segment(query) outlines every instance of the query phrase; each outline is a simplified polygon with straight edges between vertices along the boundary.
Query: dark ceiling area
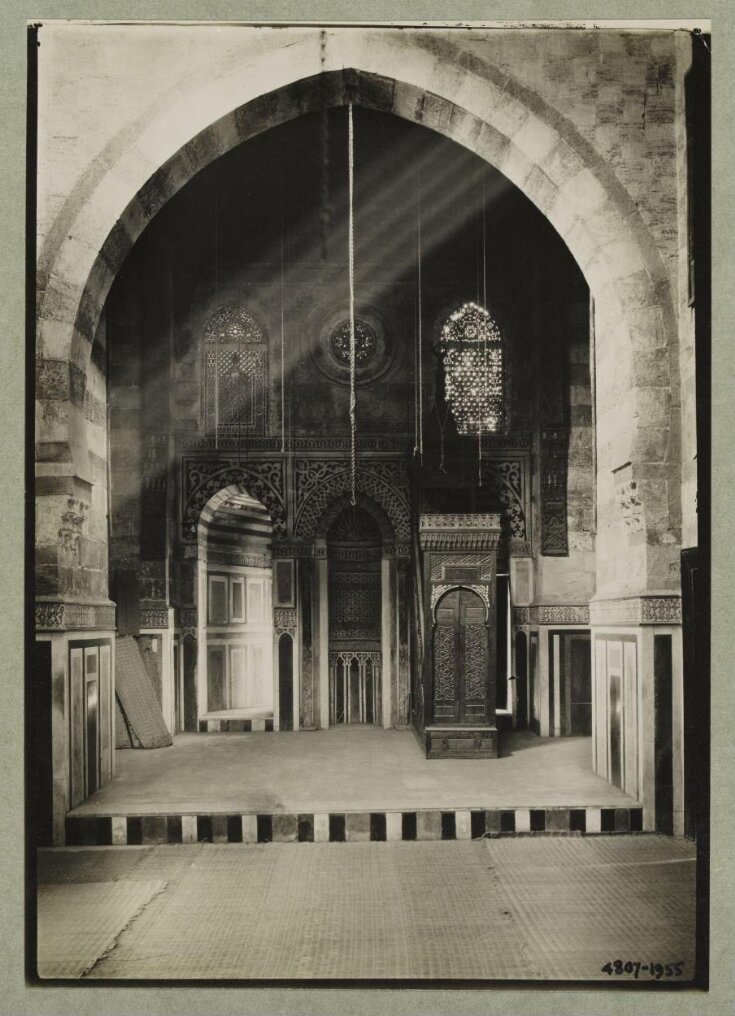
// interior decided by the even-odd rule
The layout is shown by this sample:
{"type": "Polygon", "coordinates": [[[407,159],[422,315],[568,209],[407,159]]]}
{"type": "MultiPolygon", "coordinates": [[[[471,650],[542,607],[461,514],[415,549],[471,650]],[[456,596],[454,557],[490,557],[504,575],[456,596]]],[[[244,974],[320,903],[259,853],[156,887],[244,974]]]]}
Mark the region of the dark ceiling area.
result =
{"type": "MultiPolygon", "coordinates": [[[[485,290],[490,307],[524,306],[534,288],[553,291],[557,287],[586,300],[586,285],[566,246],[540,211],[499,172],[465,148],[428,129],[387,114],[356,108],[354,112],[354,204],[355,282],[357,297],[375,304],[377,290],[415,283],[420,222],[422,285],[428,296],[482,300],[485,290]]],[[[220,289],[246,265],[280,279],[282,257],[285,274],[322,269],[346,271],[348,243],[348,167],[347,108],[341,107],[303,116],[241,144],[198,174],[167,205],[145,233],[145,242],[167,240],[176,252],[175,289],[186,295],[207,280],[220,289]]]]}

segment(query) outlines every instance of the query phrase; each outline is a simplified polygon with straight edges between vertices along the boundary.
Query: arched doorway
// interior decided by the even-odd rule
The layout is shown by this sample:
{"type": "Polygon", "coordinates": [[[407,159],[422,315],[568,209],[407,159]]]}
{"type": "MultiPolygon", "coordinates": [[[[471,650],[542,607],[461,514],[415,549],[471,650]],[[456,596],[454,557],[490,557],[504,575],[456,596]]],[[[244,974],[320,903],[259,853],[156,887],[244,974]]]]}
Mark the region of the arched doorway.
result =
{"type": "Polygon", "coordinates": [[[455,588],[444,594],[436,606],[433,653],[433,724],[487,724],[495,695],[495,688],[490,679],[487,615],[485,604],[476,592],[465,588],[455,588]]]}
{"type": "Polygon", "coordinates": [[[198,700],[200,720],[235,719],[272,716],[274,704],[272,582],[271,546],[272,528],[270,516],[262,503],[237,486],[222,490],[211,499],[202,512],[198,529],[199,599],[199,655],[198,700]]]}
{"type": "Polygon", "coordinates": [[[377,724],[381,722],[381,653],[382,643],[381,576],[382,536],[377,523],[364,507],[347,505],[334,519],[327,533],[329,638],[329,724],[377,724]]]}

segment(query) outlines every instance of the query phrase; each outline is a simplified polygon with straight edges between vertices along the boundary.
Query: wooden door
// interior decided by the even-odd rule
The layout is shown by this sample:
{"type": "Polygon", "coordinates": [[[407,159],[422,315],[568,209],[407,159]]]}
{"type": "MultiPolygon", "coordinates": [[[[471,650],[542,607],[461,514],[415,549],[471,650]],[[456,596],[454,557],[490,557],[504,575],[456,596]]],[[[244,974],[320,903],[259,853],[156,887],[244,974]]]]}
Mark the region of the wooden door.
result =
{"type": "Polygon", "coordinates": [[[517,632],[515,638],[515,646],[516,708],[515,725],[516,729],[526,729],[528,725],[528,686],[527,641],[525,633],[517,632]]]}
{"type": "Polygon", "coordinates": [[[569,732],[574,735],[591,735],[592,710],[591,697],[591,645],[589,636],[574,636],[569,638],[569,669],[570,673],[569,690],[569,732]]]}
{"type": "Polygon", "coordinates": [[[279,700],[279,730],[293,730],[293,719],[293,641],[291,636],[287,634],[282,634],[278,643],[279,700]]]}
{"type": "Polygon", "coordinates": [[[433,722],[439,724],[455,723],[462,724],[486,723],[488,714],[488,688],[489,666],[488,635],[485,606],[477,594],[468,589],[457,589],[445,594],[438,604],[435,617],[434,652],[433,722]]]}

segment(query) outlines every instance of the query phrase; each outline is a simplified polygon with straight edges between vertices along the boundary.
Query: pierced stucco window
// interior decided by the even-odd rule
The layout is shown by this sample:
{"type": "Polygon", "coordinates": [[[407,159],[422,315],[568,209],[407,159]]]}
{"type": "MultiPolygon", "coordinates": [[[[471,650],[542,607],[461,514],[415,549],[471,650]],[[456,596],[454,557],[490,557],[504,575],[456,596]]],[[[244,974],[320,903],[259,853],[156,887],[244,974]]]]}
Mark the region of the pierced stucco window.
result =
{"type": "Polygon", "coordinates": [[[206,432],[220,436],[260,435],[265,434],[267,378],[267,344],[262,328],[251,314],[235,304],[228,304],[220,309],[208,322],[204,336],[204,416],[206,432]]]}
{"type": "Polygon", "coordinates": [[[474,302],[467,302],[452,313],[442,327],[439,346],[443,361],[445,377],[445,396],[460,434],[495,433],[502,430],[504,413],[504,364],[502,335],[494,319],[485,308],[474,302]]]}

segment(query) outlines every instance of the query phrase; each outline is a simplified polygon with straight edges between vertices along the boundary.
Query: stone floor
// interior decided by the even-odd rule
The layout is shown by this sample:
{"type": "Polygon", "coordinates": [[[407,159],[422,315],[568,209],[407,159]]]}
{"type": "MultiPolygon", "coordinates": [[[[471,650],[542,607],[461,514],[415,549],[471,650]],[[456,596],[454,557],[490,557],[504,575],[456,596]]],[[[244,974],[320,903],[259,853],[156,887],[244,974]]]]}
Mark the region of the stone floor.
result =
{"type": "Polygon", "coordinates": [[[205,979],[269,980],[359,979],[562,980],[651,982],[650,965],[661,963],[661,981],[685,981],[693,977],[694,942],[695,849],[689,842],[657,836],[606,838],[527,838],[465,842],[153,846],[149,847],[52,849],[39,851],[39,973],[46,977],[105,979],[205,979]],[[605,973],[601,968],[620,959],[620,973],[605,973]],[[680,962],[681,975],[664,968],[680,962]]]}
{"type": "Polygon", "coordinates": [[[500,758],[487,760],[426,760],[413,732],[352,726],[319,731],[239,734],[185,734],[176,737],[171,747],[152,750],[118,750],[115,780],[77,807],[71,815],[142,815],[208,812],[256,813],[345,812],[416,809],[584,807],[629,807],[634,800],[590,770],[591,738],[542,738],[528,732],[502,732],[500,758]]]}

